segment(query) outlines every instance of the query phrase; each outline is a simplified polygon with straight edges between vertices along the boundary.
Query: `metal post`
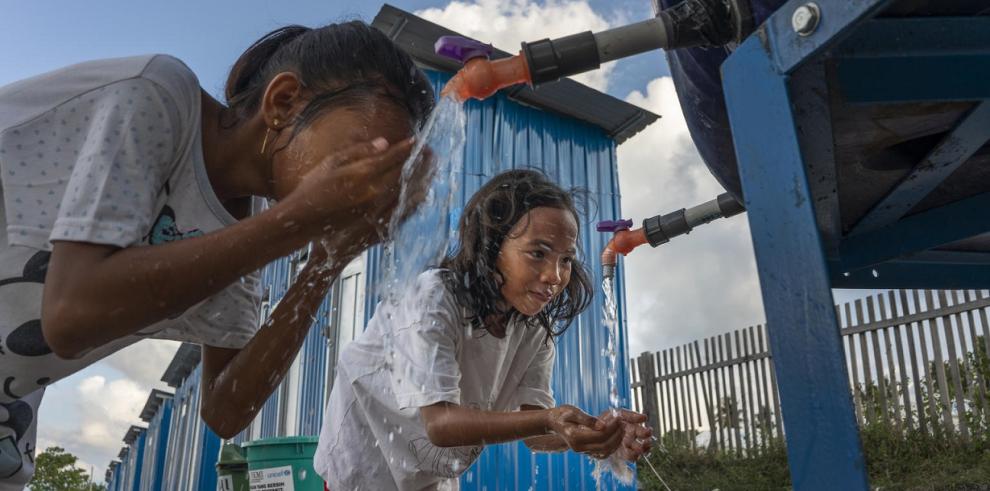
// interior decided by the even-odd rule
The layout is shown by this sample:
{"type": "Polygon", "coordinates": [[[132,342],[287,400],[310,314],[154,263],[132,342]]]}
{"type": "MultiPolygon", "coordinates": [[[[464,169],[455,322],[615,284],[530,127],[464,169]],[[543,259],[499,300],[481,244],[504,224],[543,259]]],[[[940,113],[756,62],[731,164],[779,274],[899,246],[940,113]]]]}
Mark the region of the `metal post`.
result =
{"type": "Polygon", "coordinates": [[[834,310],[827,266],[794,120],[786,75],[780,73],[759,36],[753,35],[723,64],[723,84],[759,273],[785,427],[790,469],[794,490],[869,490],[860,438],[853,409],[839,327],[834,310]]]}

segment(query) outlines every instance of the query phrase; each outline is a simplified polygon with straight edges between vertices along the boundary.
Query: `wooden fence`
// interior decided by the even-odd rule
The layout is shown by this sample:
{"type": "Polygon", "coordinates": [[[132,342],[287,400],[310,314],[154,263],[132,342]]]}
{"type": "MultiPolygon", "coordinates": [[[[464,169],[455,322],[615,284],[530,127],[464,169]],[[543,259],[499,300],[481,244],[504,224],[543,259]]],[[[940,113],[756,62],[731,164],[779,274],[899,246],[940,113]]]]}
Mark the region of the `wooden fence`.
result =
{"type": "MultiPolygon", "coordinates": [[[[988,319],[990,296],[987,291],[962,291],[900,290],[887,292],[835,307],[838,314],[857,420],[860,425],[887,424],[897,432],[916,431],[968,439],[973,435],[986,436],[990,411],[990,323],[988,319]]],[[[706,441],[710,448],[741,453],[763,448],[770,442],[780,440],[783,429],[775,375],[765,326],[753,326],[654,353],[644,353],[631,361],[633,406],[648,415],[656,434],[668,438],[685,438],[693,445],[706,441]]]]}

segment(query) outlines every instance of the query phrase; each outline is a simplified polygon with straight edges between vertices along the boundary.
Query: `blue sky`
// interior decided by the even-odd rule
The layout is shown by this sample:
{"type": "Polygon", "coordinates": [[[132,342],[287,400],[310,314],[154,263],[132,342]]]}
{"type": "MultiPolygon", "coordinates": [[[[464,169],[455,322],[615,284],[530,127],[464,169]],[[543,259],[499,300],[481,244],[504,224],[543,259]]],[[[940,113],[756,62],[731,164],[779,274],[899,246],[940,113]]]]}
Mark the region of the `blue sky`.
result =
{"type": "MultiPolygon", "coordinates": [[[[0,20],[0,46],[5,46],[4,67],[0,74],[0,85],[63,66],[90,59],[158,52],[174,55],[186,62],[198,75],[204,88],[214,95],[220,94],[229,67],[250,43],[272,29],[292,23],[314,26],[341,20],[360,19],[371,22],[382,4],[375,2],[315,1],[264,2],[260,0],[195,2],[186,0],[146,2],[116,0],[89,2],[63,1],[7,2],[0,20]]],[[[643,90],[651,78],[668,73],[665,61],[659,51],[638,56],[620,63],[609,92],[622,98],[632,90],[643,90]]],[[[589,5],[608,19],[641,20],[651,15],[650,2],[637,0],[594,0],[589,5]]],[[[408,12],[444,6],[450,2],[434,0],[399,0],[392,4],[408,12]]],[[[534,32],[531,41],[547,36],[534,32]]],[[[513,51],[518,46],[499,46],[513,51]]]]}

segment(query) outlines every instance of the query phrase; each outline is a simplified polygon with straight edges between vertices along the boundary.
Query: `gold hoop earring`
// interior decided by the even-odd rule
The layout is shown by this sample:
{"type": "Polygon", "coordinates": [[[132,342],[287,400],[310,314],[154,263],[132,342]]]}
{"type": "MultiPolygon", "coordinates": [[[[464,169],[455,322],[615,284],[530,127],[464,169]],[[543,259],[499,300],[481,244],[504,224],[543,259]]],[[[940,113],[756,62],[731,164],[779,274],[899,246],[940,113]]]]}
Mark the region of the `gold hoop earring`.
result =
{"type": "MultiPolygon", "coordinates": [[[[266,127],[266,132],[264,136],[263,141],[260,152],[261,155],[264,155],[267,145],[268,139],[270,135],[271,129],[270,127],[266,127]]],[[[277,118],[273,120],[273,126],[278,130],[278,120],[277,118]]]]}

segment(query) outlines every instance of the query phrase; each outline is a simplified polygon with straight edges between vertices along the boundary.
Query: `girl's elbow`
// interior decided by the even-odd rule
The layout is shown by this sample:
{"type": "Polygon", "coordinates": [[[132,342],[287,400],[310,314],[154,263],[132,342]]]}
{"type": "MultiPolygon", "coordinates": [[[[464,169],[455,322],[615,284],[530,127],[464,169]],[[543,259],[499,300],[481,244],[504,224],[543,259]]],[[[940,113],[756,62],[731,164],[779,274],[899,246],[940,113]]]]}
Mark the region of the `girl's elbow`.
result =
{"type": "Polygon", "coordinates": [[[233,438],[245,428],[248,423],[241,423],[230,417],[223,417],[223,411],[215,409],[204,404],[200,411],[200,416],[203,421],[216,435],[225,440],[233,438]]]}
{"type": "Polygon", "coordinates": [[[48,348],[57,356],[64,359],[76,359],[82,357],[89,349],[77,335],[82,331],[74,320],[65,313],[68,309],[63,305],[58,306],[45,306],[42,310],[40,330],[44,341],[48,348]]]}
{"type": "Polygon", "coordinates": [[[446,430],[441,422],[433,420],[434,421],[427,421],[425,425],[426,433],[428,438],[432,444],[438,447],[451,447],[458,446],[458,444],[446,430]]]}

